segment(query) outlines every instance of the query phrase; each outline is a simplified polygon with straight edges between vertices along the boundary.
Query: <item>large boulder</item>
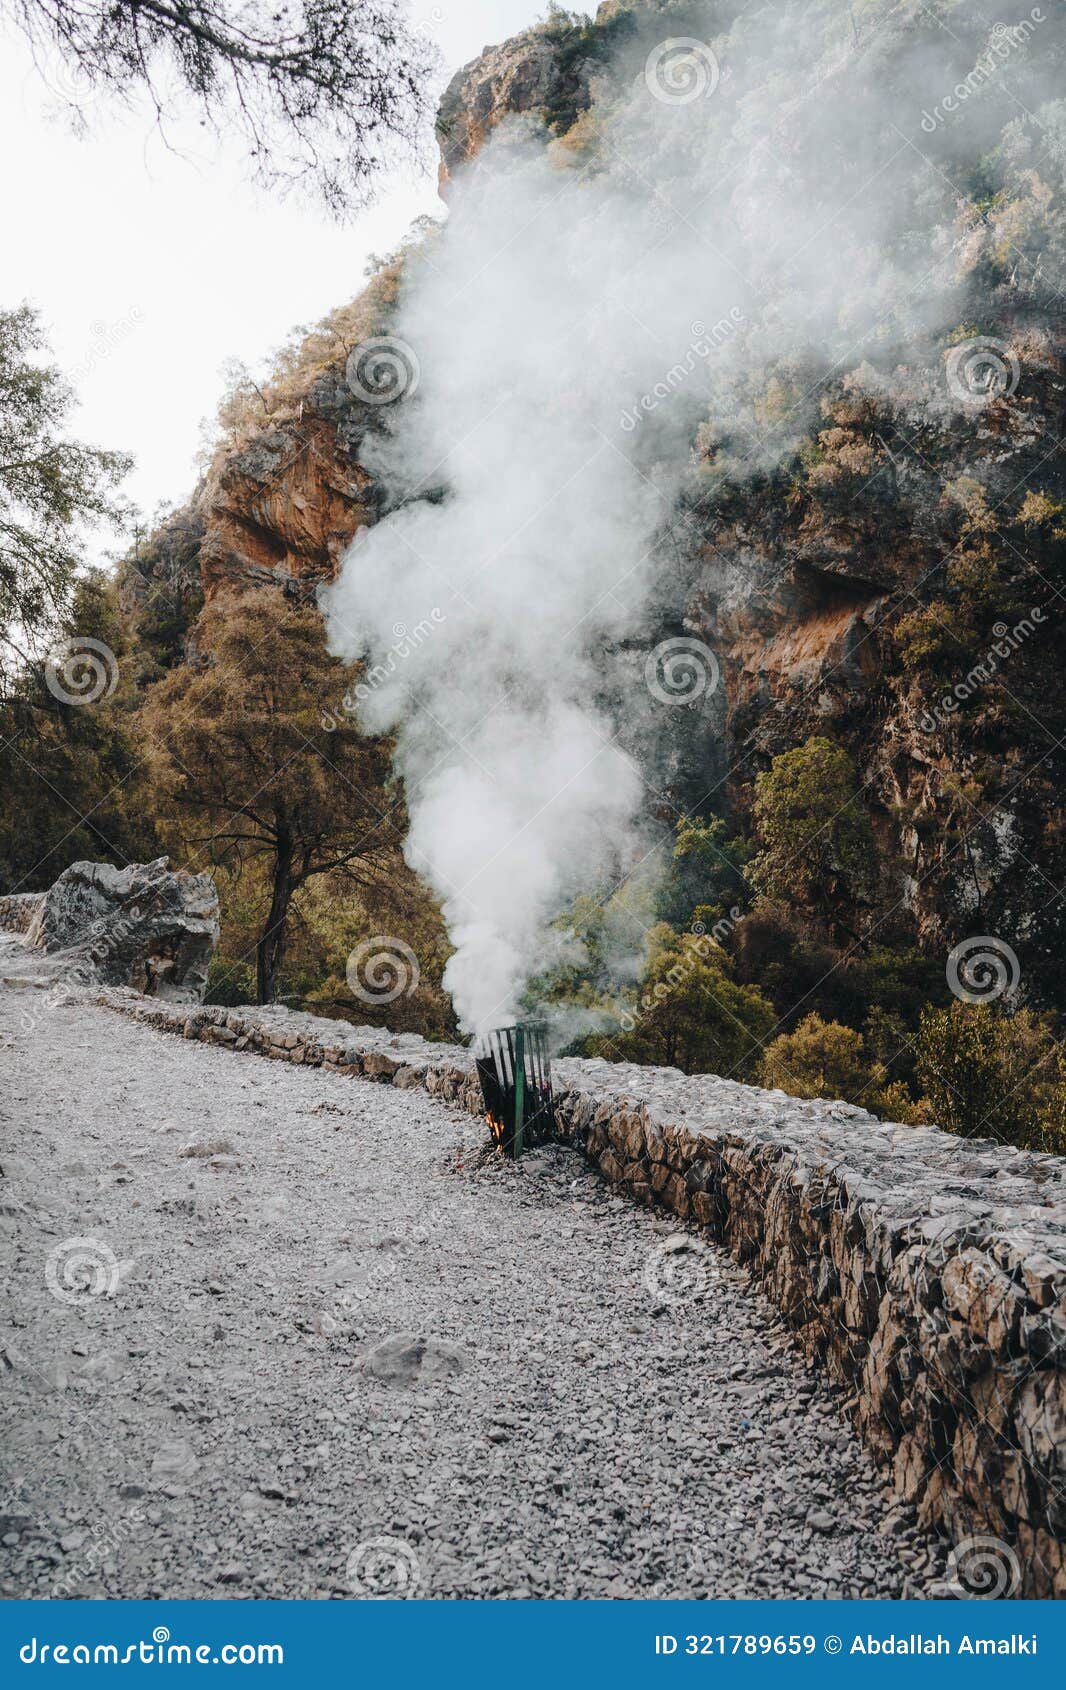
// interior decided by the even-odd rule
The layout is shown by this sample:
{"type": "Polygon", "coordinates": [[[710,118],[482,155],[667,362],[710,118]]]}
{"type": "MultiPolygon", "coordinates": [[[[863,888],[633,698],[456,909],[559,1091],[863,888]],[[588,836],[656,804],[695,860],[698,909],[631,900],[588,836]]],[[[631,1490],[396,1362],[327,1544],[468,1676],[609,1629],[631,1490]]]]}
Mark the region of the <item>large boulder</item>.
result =
{"type": "Polygon", "coordinates": [[[26,933],[27,943],[49,954],[64,953],[81,979],[123,986],[174,1001],[203,1001],[208,968],[219,934],[218,892],[210,875],[171,870],[166,856],[146,864],[132,864],[121,870],[105,863],[77,862],[68,867],[43,897],[26,933]]]}

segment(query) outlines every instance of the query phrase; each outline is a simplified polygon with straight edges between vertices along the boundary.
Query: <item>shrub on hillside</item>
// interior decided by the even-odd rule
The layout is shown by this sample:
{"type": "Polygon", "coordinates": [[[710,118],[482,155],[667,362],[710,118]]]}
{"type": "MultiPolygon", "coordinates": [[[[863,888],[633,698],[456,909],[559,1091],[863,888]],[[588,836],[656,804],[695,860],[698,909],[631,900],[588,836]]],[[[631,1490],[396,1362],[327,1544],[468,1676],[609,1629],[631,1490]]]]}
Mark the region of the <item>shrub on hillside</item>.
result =
{"type": "Polygon", "coordinates": [[[679,934],[661,923],[648,935],[649,957],[634,1006],[623,1015],[621,1034],[591,1040],[592,1053],[614,1059],[677,1067],[686,1072],[709,1072],[748,1080],[757,1073],[763,1045],[776,1023],[773,1008],[756,987],[740,984],[734,979],[732,965],[724,950],[707,935],[679,934]]]}
{"type": "Polygon", "coordinates": [[[982,1137],[1029,1148],[1066,1153],[1066,1077],[1061,1050],[1046,1021],[1024,1009],[1012,1015],[991,1006],[956,1003],[949,1009],[928,1009],[923,1013],[915,1069],[930,1120],[964,1137],[982,1137]]]}

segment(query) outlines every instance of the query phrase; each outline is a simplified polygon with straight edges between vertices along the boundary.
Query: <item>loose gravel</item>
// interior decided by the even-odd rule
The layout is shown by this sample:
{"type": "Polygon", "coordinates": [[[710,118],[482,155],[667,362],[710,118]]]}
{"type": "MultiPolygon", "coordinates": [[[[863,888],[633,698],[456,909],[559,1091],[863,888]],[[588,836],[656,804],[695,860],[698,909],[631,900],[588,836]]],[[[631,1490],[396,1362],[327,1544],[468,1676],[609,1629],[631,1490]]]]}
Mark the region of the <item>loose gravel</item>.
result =
{"type": "Polygon", "coordinates": [[[422,1094],[176,1040],[77,999],[43,995],[7,940],[0,958],[0,1121],[3,1131],[0,1223],[7,1297],[0,1593],[36,1597],[890,1597],[929,1594],[943,1577],[944,1549],[894,1503],[843,1417],[841,1400],[796,1357],[777,1314],[730,1259],[679,1226],[620,1200],[574,1151],[552,1146],[513,1165],[485,1153],[480,1125],[422,1094]]]}

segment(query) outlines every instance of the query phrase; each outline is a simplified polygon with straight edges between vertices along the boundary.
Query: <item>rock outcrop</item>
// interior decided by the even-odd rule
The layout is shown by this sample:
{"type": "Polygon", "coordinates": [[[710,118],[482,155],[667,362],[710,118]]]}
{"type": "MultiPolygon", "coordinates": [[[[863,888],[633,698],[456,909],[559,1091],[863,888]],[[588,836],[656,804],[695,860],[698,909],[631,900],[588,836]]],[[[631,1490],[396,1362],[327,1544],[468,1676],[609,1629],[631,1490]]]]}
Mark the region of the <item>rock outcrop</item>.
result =
{"type": "Polygon", "coordinates": [[[210,600],[221,588],[306,585],[333,578],[344,550],[369,516],[370,477],[357,461],[367,421],[367,409],[349,392],[340,369],[315,383],[293,417],[279,418],[241,449],[220,458],[209,476],[201,501],[205,530],[199,562],[205,599],[210,600]]]}
{"type": "Polygon", "coordinates": [[[504,117],[543,111],[560,81],[554,52],[542,33],[530,31],[499,46],[486,48],[480,57],[463,67],[453,78],[442,99],[437,122],[437,133],[441,155],[439,182],[441,194],[445,196],[455,170],[477,155],[490,133],[504,117]]]}
{"type": "Polygon", "coordinates": [[[4,900],[17,906],[4,921],[5,911],[0,911],[0,922],[14,931],[23,931],[29,946],[59,961],[74,981],[128,987],[151,996],[184,1003],[203,1000],[208,968],[219,933],[218,894],[211,876],[171,870],[166,857],[120,869],[104,863],[80,862],[72,864],[45,894],[36,896],[29,921],[24,923],[21,901],[4,900]]]}

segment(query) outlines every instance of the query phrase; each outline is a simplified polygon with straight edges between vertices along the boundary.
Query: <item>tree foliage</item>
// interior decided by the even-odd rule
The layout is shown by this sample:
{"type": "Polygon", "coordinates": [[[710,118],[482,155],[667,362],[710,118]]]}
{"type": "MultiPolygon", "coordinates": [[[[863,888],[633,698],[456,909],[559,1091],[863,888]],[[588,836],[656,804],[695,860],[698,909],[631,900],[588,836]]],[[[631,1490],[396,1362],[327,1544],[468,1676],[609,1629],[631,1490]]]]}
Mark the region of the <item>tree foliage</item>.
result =
{"type": "Polygon", "coordinates": [[[314,186],[335,212],[363,200],[370,178],[397,144],[411,144],[427,116],[436,53],[424,35],[410,28],[401,0],[0,0],[0,6],[22,28],[37,54],[58,54],[67,68],[68,101],[81,122],[86,101],[99,91],[124,104],[146,93],[160,122],[174,119],[191,100],[204,121],[219,130],[235,129],[244,143],[258,179],[265,184],[305,182],[314,186]]]}
{"type": "Polygon", "coordinates": [[[762,1066],[762,1084],[799,1098],[840,1099],[887,1118],[908,1122],[924,1119],[924,1111],[914,1103],[904,1082],[890,1079],[886,1066],[874,1057],[863,1034],[842,1023],[824,1020],[816,1011],[809,1014],[792,1032],[780,1034],[768,1047],[762,1066]]]}
{"type": "Polygon", "coordinates": [[[238,870],[254,864],[267,891],[256,946],[258,1000],[273,1001],[285,958],[293,901],[310,880],[329,873],[365,889],[386,875],[403,830],[399,798],[391,788],[387,747],[362,737],[344,716],[333,732],[322,721],[343,697],[351,674],[327,652],[321,617],[315,608],[265,589],[237,597],[219,596],[208,605],[199,623],[198,642],[204,662],[178,667],[152,689],[141,720],[155,743],[153,769],[159,804],[177,839],[200,862],[238,870]]]}
{"type": "Polygon", "coordinates": [[[709,915],[712,919],[704,925],[712,925],[732,909],[747,903],[750,892],[744,868],[753,851],[750,843],[742,838],[730,837],[726,822],[721,817],[711,817],[705,820],[695,816],[682,818],[677,824],[671,865],[663,886],[662,899],[664,915],[676,925],[689,925],[699,909],[701,921],[709,915]]]}
{"type": "Polygon", "coordinates": [[[916,1070],[931,1119],[962,1136],[990,1138],[1024,1146],[1066,1153],[1066,1095],[1061,1048],[1050,1036],[1046,1023],[1026,1009],[1012,1015],[990,1006],[955,1003],[948,1009],[928,1009],[922,1015],[916,1070]]]}
{"type": "Polygon", "coordinates": [[[755,987],[737,984],[727,953],[706,935],[677,934],[665,922],[653,928],[648,937],[649,960],[635,1005],[625,1021],[623,1034],[594,1042],[598,1051],[613,1058],[678,1067],[687,1072],[714,1072],[749,1079],[757,1070],[763,1047],[775,1024],[773,1008],[755,987]]]}
{"type": "Polygon", "coordinates": [[[757,775],[754,807],[763,847],[751,866],[751,877],[756,886],[772,898],[791,903],[816,915],[827,934],[839,925],[842,906],[861,904],[869,895],[876,859],[872,830],[858,793],[854,763],[844,748],[823,737],[811,737],[804,745],[775,757],[770,769],[757,775]]]}
{"type": "Polygon", "coordinates": [[[84,524],[102,520],[117,523],[123,514],[114,492],[132,462],[124,454],[92,448],[69,438],[65,428],[75,398],[57,368],[40,358],[45,344],[38,316],[28,305],[0,312],[0,638],[0,684],[11,684],[12,664],[39,654],[43,642],[69,608],[84,524]]]}
{"type": "Polygon", "coordinates": [[[779,1035],[768,1047],[763,1063],[763,1084],[784,1090],[794,1096],[810,1098],[841,1098],[854,1102],[868,1088],[869,1076],[863,1035],[837,1022],[827,1022],[815,1012],[807,1016],[793,1032],[779,1035]]]}
{"type": "Polygon", "coordinates": [[[12,676],[6,695],[0,699],[0,886],[6,891],[45,890],[70,863],[84,858],[118,865],[159,855],[158,841],[143,784],[143,762],[134,715],[135,695],[125,636],[110,583],[99,572],[80,577],[72,589],[70,609],[51,632],[56,644],[98,642],[108,654],[108,679],[116,683],[93,701],[59,697],[48,685],[46,667],[38,662],[23,666],[12,676]]]}

